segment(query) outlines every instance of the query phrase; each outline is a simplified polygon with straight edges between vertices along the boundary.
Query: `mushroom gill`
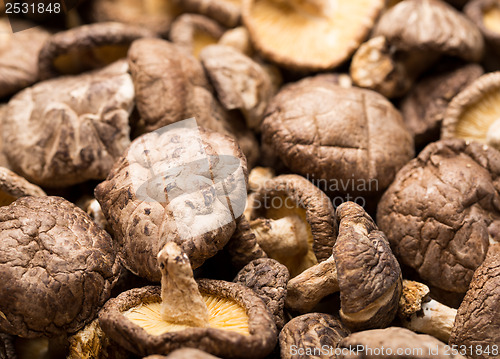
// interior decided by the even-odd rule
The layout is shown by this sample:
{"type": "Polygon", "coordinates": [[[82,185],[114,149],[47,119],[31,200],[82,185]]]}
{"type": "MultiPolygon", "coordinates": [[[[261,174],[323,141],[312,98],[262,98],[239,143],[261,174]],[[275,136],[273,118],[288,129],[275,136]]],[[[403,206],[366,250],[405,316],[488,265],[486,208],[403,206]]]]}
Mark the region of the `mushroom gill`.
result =
{"type": "Polygon", "coordinates": [[[500,3],[499,5],[493,6],[492,6],[484,11],[483,16],[483,22],[485,27],[489,30],[498,33],[500,33],[500,3]]]}

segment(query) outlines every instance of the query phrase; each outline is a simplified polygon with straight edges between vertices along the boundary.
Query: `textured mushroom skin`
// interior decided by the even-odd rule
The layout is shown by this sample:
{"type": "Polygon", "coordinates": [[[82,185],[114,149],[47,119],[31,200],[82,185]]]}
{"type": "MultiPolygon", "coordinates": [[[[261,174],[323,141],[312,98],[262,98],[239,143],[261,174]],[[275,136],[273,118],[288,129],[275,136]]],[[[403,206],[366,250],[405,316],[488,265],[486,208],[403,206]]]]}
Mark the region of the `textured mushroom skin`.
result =
{"type": "Polygon", "coordinates": [[[500,245],[498,243],[491,246],[484,262],[478,268],[475,272],[468,291],[462,303],[459,307],[450,339],[450,344],[470,346],[474,348],[481,347],[481,350],[474,349],[466,353],[469,358],[493,358],[498,356],[498,350],[496,355],[491,352],[492,346],[497,345],[497,349],[500,341],[500,245]],[[488,346],[490,347],[489,354],[485,352],[488,346]]]}
{"type": "Polygon", "coordinates": [[[415,269],[422,279],[437,287],[454,292],[463,292],[467,290],[474,271],[484,260],[491,239],[498,242],[500,219],[500,183],[498,179],[500,172],[500,153],[486,146],[473,142],[468,144],[461,140],[443,140],[428,146],[399,172],[390,188],[386,191],[378,205],[377,222],[381,230],[387,235],[394,253],[402,263],[415,269]]]}
{"type": "Polygon", "coordinates": [[[0,190],[16,198],[24,196],[45,196],[46,194],[41,188],[29,182],[25,179],[6,168],[0,166],[0,190]]]}
{"type": "Polygon", "coordinates": [[[248,220],[242,215],[237,221],[237,227],[232,237],[224,248],[230,255],[233,266],[239,269],[243,267],[252,261],[261,258],[267,258],[267,254],[263,251],[257,242],[256,236],[251,229],[248,220]]]}
{"type": "Polygon", "coordinates": [[[120,268],[110,236],[94,224],[83,211],[64,199],[57,197],[24,197],[0,209],[0,276],[2,280],[0,295],[0,331],[27,337],[48,336],[74,332],[81,328],[95,317],[99,308],[109,297],[111,289],[118,276],[120,268]]]}
{"type": "Polygon", "coordinates": [[[338,345],[341,340],[350,334],[350,330],[343,326],[339,319],[331,315],[323,313],[310,313],[295,318],[288,322],[281,331],[279,337],[280,350],[282,359],[315,358],[332,358],[331,353],[338,345]],[[303,356],[293,353],[298,349],[306,351],[311,351],[325,348],[329,348],[324,353],[303,356]]]}
{"type": "Polygon", "coordinates": [[[274,317],[275,322],[278,329],[282,328],[285,322],[283,308],[284,310],[287,284],[290,276],[287,268],[274,259],[268,258],[261,258],[248,263],[237,275],[234,281],[252,289],[264,302],[274,317]]]}

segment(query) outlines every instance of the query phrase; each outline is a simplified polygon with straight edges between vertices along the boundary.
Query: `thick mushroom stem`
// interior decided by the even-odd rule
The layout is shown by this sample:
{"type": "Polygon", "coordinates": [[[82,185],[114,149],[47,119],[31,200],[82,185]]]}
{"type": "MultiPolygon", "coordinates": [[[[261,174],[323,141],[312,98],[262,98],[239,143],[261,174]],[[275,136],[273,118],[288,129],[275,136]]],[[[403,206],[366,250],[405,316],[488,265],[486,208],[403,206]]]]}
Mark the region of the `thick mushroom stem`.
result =
{"type": "Polygon", "coordinates": [[[163,320],[177,324],[181,324],[198,327],[207,327],[209,315],[206,305],[198,289],[198,285],[194,279],[190,262],[187,256],[175,242],[168,242],[158,254],[158,261],[162,275],[161,284],[161,296],[162,300],[161,309],[161,316],[163,320]]]}
{"type": "Polygon", "coordinates": [[[487,144],[497,149],[500,149],[500,118],[496,120],[490,125],[490,126],[487,133],[487,144]]]}
{"type": "Polygon", "coordinates": [[[319,303],[321,299],[328,295],[340,291],[337,275],[337,272],[335,260],[333,255],[326,260],[304,271],[300,274],[289,281],[287,287],[286,306],[290,309],[299,312],[307,312],[313,309],[319,303]]]}

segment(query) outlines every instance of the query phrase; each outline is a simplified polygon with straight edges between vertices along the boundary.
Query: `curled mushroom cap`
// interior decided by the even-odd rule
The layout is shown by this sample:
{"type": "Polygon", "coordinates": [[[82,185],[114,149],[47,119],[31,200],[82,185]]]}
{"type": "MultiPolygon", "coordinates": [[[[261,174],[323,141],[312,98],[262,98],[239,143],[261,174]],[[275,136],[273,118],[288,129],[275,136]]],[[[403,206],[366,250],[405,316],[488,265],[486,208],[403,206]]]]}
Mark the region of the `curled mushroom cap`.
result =
{"type": "Polygon", "coordinates": [[[91,179],[105,179],[115,160],[130,143],[128,119],[133,107],[134,90],[126,62],[120,61],[100,70],[76,76],[63,77],[42,82],[20,92],[10,100],[2,125],[4,151],[13,170],[32,182],[46,187],[59,187],[72,185],[91,179]]]}
{"type": "Polygon", "coordinates": [[[0,207],[0,272],[2,280],[0,286],[0,331],[25,337],[52,336],[77,331],[94,318],[101,305],[109,298],[111,289],[118,276],[120,267],[109,235],[103,230],[96,226],[84,212],[69,202],[59,197],[22,197],[8,206],[0,207]]]}
{"type": "Polygon", "coordinates": [[[250,224],[244,214],[237,221],[237,227],[232,237],[224,248],[229,254],[231,263],[234,267],[240,269],[252,261],[261,258],[267,258],[267,255],[258,244],[255,233],[251,230],[250,224]]]}
{"type": "Polygon", "coordinates": [[[387,99],[376,92],[357,88],[343,88],[325,81],[311,81],[306,79],[283,88],[273,99],[267,110],[267,114],[262,124],[263,142],[270,143],[283,162],[294,172],[311,178],[330,192],[358,193],[373,194],[384,190],[392,181],[396,173],[414,154],[412,137],[405,127],[400,114],[387,99]]]}
{"type": "Polygon", "coordinates": [[[27,196],[45,196],[46,194],[41,188],[27,181],[27,180],[4,167],[0,167],[0,206],[8,205],[20,197],[27,196]]]}
{"type": "Polygon", "coordinates": [[[500,55],[500,3],[496,0],[473,0],[468,3],[464,10],[467,16],[477,25],[484,37],[486,42],[494,52],[500,55]]]}
{"type": "Polygon", "coordinates": [[[351,333],[338,319],[331,315],[322,313],[308,313],[294,318],[285,325],[279,336],[279,340],[281,355],[281,359],[289,359],[302,357],[313,358],[331,358],[335,349],[341,340],[351,333]],[[302,351],[298,355],[294,352],[298,350],[302,351]]]}
{"type": "Polygon", "coordinates": [[[187,12],[201,14],[213,19],[217,21],[221,24],[228,27],[234,27],[240,22],[241,12],[241,0],[170,0],[175,4],[187,12]]]}
{"type": "Polygon", "coordinates": [[[256,49],[266,57],[282,66],[300,70],[322,70],[334,68],[347,60],[368,34],[384,4],[384,0],[359,0],[347,2],[342,1],[334,2],[323,0],[288,1],[278,0],[244,0],[242,12],[243,22],[249,30],[252,41],[256,49]]]}
{"type": "Polygon", "coordinates": [[[454,97],[447,110],[445,116],[442,129],[442,138],[458,138],[486,143],[500,151],[500,71],[483,75],[464,90],[454,97]]]}
{"type": "Polygon", "coordinates": [[[417,158],[408,163],[398,174],[393,183],[384,194],[378,205],[377,223],[387,236],[396,255],[402,263],[415,269],[422,279],[434,286],[450,291],[461,293],[466,292],[475,269],[483,262],[489,245],[499,240],[500,210],[500,198],[498,184],[498,177],[500,173],[500,153],[485,145],[456,139],[436,142],[426,147],[417,158]]]}

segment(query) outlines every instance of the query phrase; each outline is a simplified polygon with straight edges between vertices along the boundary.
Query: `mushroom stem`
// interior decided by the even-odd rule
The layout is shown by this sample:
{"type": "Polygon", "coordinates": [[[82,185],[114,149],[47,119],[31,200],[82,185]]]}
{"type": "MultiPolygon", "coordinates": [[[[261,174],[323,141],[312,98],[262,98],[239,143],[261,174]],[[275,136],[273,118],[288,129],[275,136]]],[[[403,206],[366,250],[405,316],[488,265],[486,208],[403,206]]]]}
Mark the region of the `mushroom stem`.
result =
{"type": "Polygon", "coordinates": [[[161,316],[163,320],[177,324],[181,324],[198,327],[207,327],[209,315],[206,305],[199,291],[198,285],[194,279],[190,262],[187,256],[175,242],[168,242],[158,254],[158,261],[162,275],[161,284],[161,296],[162,300],[161,309],[161,316]]]}
{"type": "Polygon", "coordinates": [[[337,272],[335,260],[332,254],[327,260],[307,269],[297,276],[293,278],[288,282],[287,289],[286,305],[288,308],[298,312],[307,312],[312,310],[317,303],[325,296],[336,292],[340,290],[337,276],[337,272]]]}
{"type": "Polygon", "coordinates": [[[487,134],[487,141],[488,145],[497,149],[500,149],[500,118],[499,118],[493,122],[489,127],[487,134]]]}

